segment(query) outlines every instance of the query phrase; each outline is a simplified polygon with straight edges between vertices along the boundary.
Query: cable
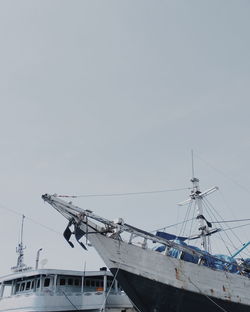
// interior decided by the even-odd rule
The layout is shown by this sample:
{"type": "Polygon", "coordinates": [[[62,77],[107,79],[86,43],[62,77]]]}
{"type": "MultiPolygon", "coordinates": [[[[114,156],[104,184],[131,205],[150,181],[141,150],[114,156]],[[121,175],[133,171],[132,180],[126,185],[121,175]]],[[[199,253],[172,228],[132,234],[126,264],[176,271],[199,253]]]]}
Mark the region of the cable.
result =
{"type": "Polygon", "coordinates": [[[63,293],[65,297],[75,309],[75,310],[79,311],[79,310],[69,298],[63,290],[62,289],[62,293],[63,293]]]}
{"type": "MultiPolygon", "coordinates": [[[[183,270],[178,271],[183,275],[185,279],[191,283],[199,292],[200,294],[204,296],[214,304],[220,309],[225,312],[230,312],[226,310],[218,304],[212,299],[207,295],[203,293],[199,287],[189,278],[191,277],[186,276],[186,275],[183,271],[183,270]]],[[[171,258],[172,257],[169,257],[170,263],[171,261],[174,266],[175,266],[174,260],[173,262],[171,258]]]]}
{"type": "Polygon", "coordinates": [[[188,222],[193,220],[197,218],[191,218],[193,219],[188,219],[188,220],[176,223],[171,225],[165,226],[165,227],[154,230],[153,229],[150,233],[156,232],[159,231],[163,231],[171,227],[172,227],[185,223],[183,222],[188,222]]]}
{"type": "Polygon", "coordinates": [[[134,192],[116,193],[98,194],[92,194],[74,195],[57,195],[57,197],[75,198],[88,197],[108,197],[123,196],[140,195],[153,194],[178,191],[187,190],[192,189],[190,188],[178,188],[174,189],[167,189],[151,191],[134,192]]]}
{"type": "Polygon", "coordinates": [[[225,312],[230,312],[226,310],[218,304],[211,298],[205,294],[202,293],[198,286],[194,283],[193,283],[191,279],[189,279],[190,282],[194,287],[198,289],[201,294],[202,294],[214,304],[220,309],[225,312]]]}
{"type": "MultiPolygon", "coordinates": [[[[194,218],[195,210],[196,209],[193,209],[192,220],[191,218],[192,221],[190,226],[189,237],[191,237],[191,233],[193,225],[193,220],[198,218],[194,218]]],[[[189,240],[189,239],[188,238],[188,240],[189,240]]]]}
{"type": "MultiPolygon", "coordinates": [[[[61,233],[43,224],[38,221],[37,221],[34,219],[25,215],[26,219],[27,219],[32,222],[44,228],[57,234],[61,235],[61,233]]],[[[1,203],[0,205],[0,209],[8,211],[17,215],[20,216],[24,215],[24,213],[21,213],[15,210],[2,205],[1,203]]]]}
{"type": "Polygon", "coordinates": [[[191,209],[192,203],[192,201],[190,201],[190,202],[186,211],[186,212],[183,223],[182,224],[181,228],[179,232],[179,233],[178,237],[179,236],[183,235],[185,230],[189,214],[191,209]]]}
{"type": "Polygon", "coordinates": [[[112,282],[105,298],[101,308],[100,307],[100,311],[104,311],[104,308],[106,304],[106,302],[112,289],[114,282],[120,269],[121,262],[120,264],[119,262],[119,265],[115,274],[113,278],[112,282]]]}
{"type": "Polygon", "coordinates": [[[229,180],[239,187],[240,188],[249,194],[250,190],[245,186],[239,183],[235,180],[231,178],[228,174],[224,173],[222,170],[218,169],[214,166],[212,165],[208,162],[200,157],[196,154],[196,156],[197,158],[205,163],[211,168],[221,175],[225,178],[229,180]]]}
{"type": "Polygon", "coordinates": [[[233,230],[234,229],[241,228],[247,226],[249,226],[250,224],[250,223],[248,223],[244,225],[237,226],[223,230],[224,231],[233,230]]]}
{"type": "Polygon", "coordinates": [[[222,221],[224,220],[218,221],[212,221],[211,223],[215,224],[216,223],[224,223],[239,222],[250,221],[250,219],[239,219],[237,220],[230,220],[222,221]]]}
{"type": "MultiPolygon", "coordinates": [[[[217,219],[215,215],[212,210],[213,208],[214,212],[216,213],[221,217],[219,214],[209,202],[207,199],[204,199],[204,203],[206,204],[208,212],[209,214],[209,210],[210,211],[212,215],[215,219],[216,221],[217,219]],[[210,205],[211,207],[212,209],[210,209],[210,205]]],[[[227,245],[224,241],[219,231],[219,234],[222,240],[230,255],[232,255],[232,254],[227,246],[227,245]]],[[[232,246],[234,246],[235,250],[236,248],[230,237],[229,237],[226,232],[226,235],[232,246]]],[[[219,225],[221,226],[220,222],[219,225]]]]}
{"type": "MultiPolygon", "coordinates": [[[[208,205],[208,209],[209,207],[210,206],[213,210],[216,214],[217,213],[218,216],[222,219],[223,219],[216,209],[215,209],[211,203],[210,203],[206,198],[205,201],[208,205]]],[[[242,242],[238,236],[232,231],[230,232],[237,238],[235,239],[239,239],[238,240],[242,245],[242,242]]],[[[218,219],[214,216],[217,222],[218,222],[218,219]]],[[[231,241],[231,240],[228,236],[227,234],[228,239],[231,241]]],[[[220,226],[221,226],[221,225],[219,222],[220,226]]],[[[227,224],[226,226],[228,227],[227,224]]]]}
{"type": "MultiPolygon", "coordinates": [[[[227,250],[230,255],[232,255],[232,254],[227,245],[220,232],[218,232],[220,238],[227,250]]],[[[209,209],[208,208],[207,212],[210,218],[212,218],[210,214],[210,211],[213,216],[214,216],[211,210],[209,209]]],[[[235,250],[235,246],[231,244],[231,248],[232,246],[235,250]]]]}

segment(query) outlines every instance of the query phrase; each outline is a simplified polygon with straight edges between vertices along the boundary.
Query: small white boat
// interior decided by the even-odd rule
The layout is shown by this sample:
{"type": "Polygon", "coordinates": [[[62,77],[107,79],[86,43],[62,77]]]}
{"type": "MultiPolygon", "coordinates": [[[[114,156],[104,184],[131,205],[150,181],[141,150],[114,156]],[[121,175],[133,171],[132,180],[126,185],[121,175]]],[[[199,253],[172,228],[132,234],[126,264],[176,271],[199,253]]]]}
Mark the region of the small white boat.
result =
{"type": "Polygon", "coordinates": [[[23,246],[22,240],[17,249],[19,255],[16,267],[12,268],[13,272],[0,278],[0,312],[60,312],[64,311],[71,312],[75,311],[94,312],[100,311],[119,312],[129,312],[134,311],[131,303],[126,294],[122,290],[113,276],[105,267],[97,271],[81,271],[38,268],[39,256],[39,249],[35,269],[26,266],[23,262],[23,246]]]}

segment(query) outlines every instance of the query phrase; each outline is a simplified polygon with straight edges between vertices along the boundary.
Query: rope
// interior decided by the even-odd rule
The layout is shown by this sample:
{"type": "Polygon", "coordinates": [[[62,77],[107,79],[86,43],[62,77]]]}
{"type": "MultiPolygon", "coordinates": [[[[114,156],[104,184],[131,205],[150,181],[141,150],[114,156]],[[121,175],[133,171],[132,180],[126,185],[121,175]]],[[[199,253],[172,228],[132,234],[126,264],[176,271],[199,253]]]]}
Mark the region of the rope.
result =
{"type": "Polygon", "coordinates": [[[249,188],[244,185],[241,184],[235,180],[227,174],[221,170],[216,168],[216,167],[212,165],[208,162],[200,157],[196,154],[196,157],[200,160],[204,162],[206,164],[211,168],[221,175],[225,178],[229,180],[243,190],[249,194],[250,190],[249,188]]]}
{"type": "Polygon", "coordinates": [[[174,227],[178,225],[183,224],[185,222],[187,222],[195,220],[197,218],[193,218],[189,219],[185,221],[180,222],[167,226],[165,226],[165,227],[150,231],[150,233],[153,233],[159,231],[163,231],[169,228],[174,227]]]}
{"type": "MultiPolygon", "coordinates": [[[[106,302],[108,298],[110,293],[113,286],[113,284],[117,276],[120,269],[121,264],[120,262],[117,270],[115,274],[110,287],[106,297],[105,298],[102,306],[100,310],[100,312],[105,311],[104,309],[106,304],[106,302]]],[[[134,302],[132,302],[134,307],[138,310],[136,311],[142,312],[137,306],[134,302]]]]}
{"type": "Polygon", "coordinates": [[[63,293],[65,297],[75,309],[75,310],[80,311],[72,302],[65,293],[63,290],[62,293],[63,293]]]}
{"type": "MultiPolygon", "coordinates": [[[[215,213],[222,219],[223,219],[216,209],[213,206],[207,199],[204,199],[205,204],[206,203],[208,208],[214,217],[217,222],[218,220],[215,215],[215,213]],[[211,210],[210,208],[211,206],[211,210]]],[[[242,244],[242,243],[239,237],[232,231],[230,232],[236,237],[234,238],[238,239],[241,244],[242,244]]],[[[226,232],[225,234],[230,242],[231,242],[232,245],[235,246],[231,239],[230,238],[227,234],[226,232]]],[[[219,223],[219,224],[221,227],[223,226],[219,223]]],[[[229,226],[227,225],[226,225],[227,227],[229,226]]],[[[235,248],[236,250],[236,247],[235,248]]]]}
{"type": "MultiPolygon", "coordinates": [[[[218,304],[212,299],[201,291],[201,289],[188,277],[181,271],[181,273],[184,277],[185,279],[189,280],[190,283],[198,290],[200,294],[204,296],[214,304],[220,309],[225,312],[229,312],[230,311],[226,310],[218,304]]],[[[175,264],[172,260],[170,256],[169,259],[173,264],[174,266],[175,264]]]]}
{"type": "Polygon", "coordinates": [[[115,274],[109,289],[103,303],[102,308],[101,306],[100,311],[104,311],[104,308],[106,304],[106,302],[112,289],[114,283],[120,268],[121,263],[120,262],[117,270],[115,274]]]}
{"type": "Polygon", "coordinates": [[[247,226],[249,226],[250,224],[250,223],[248,223],[243,225],[237,226],[223,230],[224,231],[231,230],[244,227],[247,226]]]}
{"type": "Polygon", "coordinates": [[[140,195],[153,194],[162,193],[178,191],[186,190],[190,190],[192,188],[188,187],[190,188],[184,188],[166,189],[161,190],[145,191],[137,192],[133,192],[115,193],[110,193],[96,194],[92,194],[74,195],[57,195],[57,197],[69,198],[73,198],[90,197],[106,197],[125,196],[140,195]]]}
{"type": "Polygon", "coordinates": [[[224,220],[218,221],[214,221],[210,223],[226,223],[237,222],[241,222],[250,221],[249,217],[248,219],[242,219],[234,220],[230,220],[222,221],[224,220]]]}
{"type": "MultiPolygon", "coordinates": [[[[61,233],[55,230],[54,229],[47,226],[34,219],[30,217],[25,214],[25,217],[25,218],[34,223],[44,228],[57,234],[61,235],[61,233]]],[[[5,206],[1,204],[0,205],[0,209],[8,211],[19,216],[20,216],[24,215],[24,214],[13,209],[9,208],[8,208],[5,206]]]]}
{"type": "Polygon", "coordinates": [[[198,286],[189,279],[190,283],[196,288],[198,289],[200,293],[206,297],[208,299],[220,309],[225,312],[230,312],[226,310],[218,304],[212,299],[208,296],[207,295],[202,293],[198,286]]]}
{"type": "Polygon", "coordinates": [[[192,205],[192,201],[190,201],[190,202],[187,209],[184,219],[183,223],[179,232],[179,236],[184,235],[184,234],[188,220],[189,215],[191,210],[192,205]]]}

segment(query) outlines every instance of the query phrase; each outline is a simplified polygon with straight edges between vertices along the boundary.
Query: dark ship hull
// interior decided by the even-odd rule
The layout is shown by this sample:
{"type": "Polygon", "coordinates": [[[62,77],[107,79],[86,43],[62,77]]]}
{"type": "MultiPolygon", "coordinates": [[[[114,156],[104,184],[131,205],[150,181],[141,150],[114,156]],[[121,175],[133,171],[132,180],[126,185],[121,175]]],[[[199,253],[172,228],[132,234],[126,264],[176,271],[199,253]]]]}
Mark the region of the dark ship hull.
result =
{"type": "Polygon", "coordinates": [[[115,276],[131,300],[138,309],[139,311],[148,312],[218,312],[224,311],[229,312],[250,312],[250,307],[242,304],[213,298],[196,293],[174,287],[127,272],[121,269],[116,276],[117,269],[111,269],[111,271],[115,276]]]}

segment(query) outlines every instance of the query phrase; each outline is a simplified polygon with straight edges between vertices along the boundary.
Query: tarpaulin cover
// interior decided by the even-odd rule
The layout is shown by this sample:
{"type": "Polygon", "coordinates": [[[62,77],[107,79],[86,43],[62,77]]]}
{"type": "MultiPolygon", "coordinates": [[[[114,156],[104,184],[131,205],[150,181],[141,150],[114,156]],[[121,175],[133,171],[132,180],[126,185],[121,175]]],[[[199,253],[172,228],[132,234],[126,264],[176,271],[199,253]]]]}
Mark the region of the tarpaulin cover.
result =
{"type": "MultiPolygon", "coordinates": [[[[219,255],[212,255],[205,251],[204,251],[197,247],[189,245],[184,242],[188,237],[182,237],[167,233],[163,232],[157,232],[157,236],[170,240],[172,240],[176,243],[180,245],[188,247],[203,254],[202,260],[201,264],[215,269],[229,272],[234,273],[238,272],[237,264],[236,260],[232,257],[225,255],[217,254],[219,255]]],[[[190,254],[179,250],[175,248],[169,248],[168,255],[174,258],[179,259],[197,264],[199,260],[200,256],[190,254]]],[[[166,247],[162,245],[154,249],[159,252],[165,251],[166,247]]],[[[250,258],[249,261],[250,266],[250,258]]]]}
{"type": "Polygon", "coordinates": [[[158,231],[157,230],[156,236],[169,240],[174,240],[178,239],[180,241],[185,241],[188,237],[177,236],[169,233],[158,231]]]}

